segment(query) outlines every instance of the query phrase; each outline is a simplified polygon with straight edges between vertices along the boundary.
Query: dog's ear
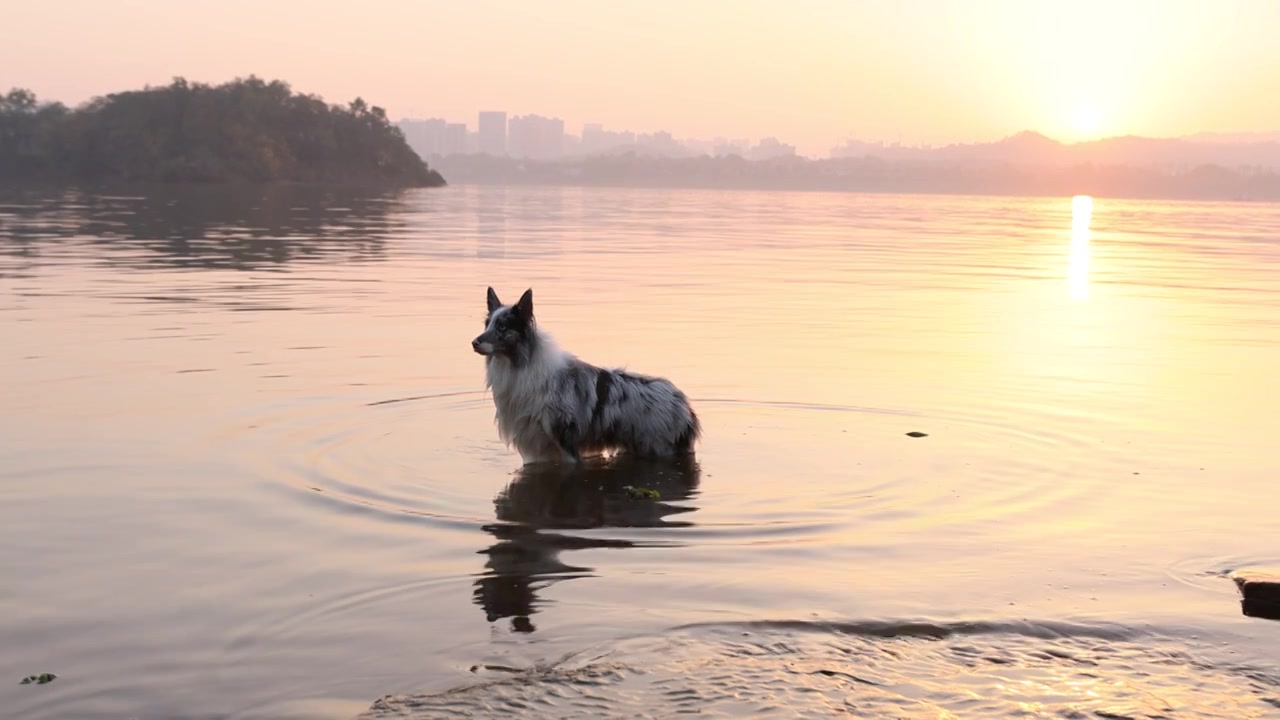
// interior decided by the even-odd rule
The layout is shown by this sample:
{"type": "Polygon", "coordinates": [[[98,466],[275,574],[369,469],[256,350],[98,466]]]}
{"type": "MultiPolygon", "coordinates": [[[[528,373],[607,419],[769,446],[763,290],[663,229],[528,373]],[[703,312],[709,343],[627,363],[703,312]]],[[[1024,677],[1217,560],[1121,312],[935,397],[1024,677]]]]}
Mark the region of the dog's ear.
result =
{"type": "Polygon", "coordinates": [[[488,287],[487,292],[487,306],[488,312],[492,313],[495,309],[500,308],[502,304],[492,287],[488,287]]]}
{"type": "Polygon", "coordinates": [[[526,321],[532,319],[533,315],[533,303],[532,288],[526,290],[520,298],[515,307],[518,316],[526,321]]]}

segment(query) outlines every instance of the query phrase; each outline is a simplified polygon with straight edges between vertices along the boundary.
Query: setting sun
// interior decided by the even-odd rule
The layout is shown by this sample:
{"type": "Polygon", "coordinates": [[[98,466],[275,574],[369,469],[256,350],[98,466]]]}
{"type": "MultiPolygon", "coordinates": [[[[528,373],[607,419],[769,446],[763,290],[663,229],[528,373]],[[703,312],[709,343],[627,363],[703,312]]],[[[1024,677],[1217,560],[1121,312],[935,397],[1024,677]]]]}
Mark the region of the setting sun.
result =
{"type": "Polygon", "coordinates": [[[1101,117],[1097,107],[1091,104],[1080,104],[1074,109],[1071,124],[1073,132],[1082,137],[1092,137],[1098,132],[1101,122],[1101,117]]]}

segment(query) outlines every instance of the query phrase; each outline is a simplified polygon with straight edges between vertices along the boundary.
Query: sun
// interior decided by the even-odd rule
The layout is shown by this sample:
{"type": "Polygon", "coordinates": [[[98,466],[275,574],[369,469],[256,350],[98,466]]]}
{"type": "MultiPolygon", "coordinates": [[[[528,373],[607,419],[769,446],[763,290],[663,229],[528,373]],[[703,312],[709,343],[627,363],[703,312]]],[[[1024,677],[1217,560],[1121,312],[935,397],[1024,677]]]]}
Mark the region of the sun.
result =
{"type": "Polygon", "coordinates": [[[1072,114],[1072,128],[1077,136],[1084,138],[1096,136],[1101,124],[1101,116],[1096,106],[1088,103],[1082,103],[1075,107],[1072,114]]]}

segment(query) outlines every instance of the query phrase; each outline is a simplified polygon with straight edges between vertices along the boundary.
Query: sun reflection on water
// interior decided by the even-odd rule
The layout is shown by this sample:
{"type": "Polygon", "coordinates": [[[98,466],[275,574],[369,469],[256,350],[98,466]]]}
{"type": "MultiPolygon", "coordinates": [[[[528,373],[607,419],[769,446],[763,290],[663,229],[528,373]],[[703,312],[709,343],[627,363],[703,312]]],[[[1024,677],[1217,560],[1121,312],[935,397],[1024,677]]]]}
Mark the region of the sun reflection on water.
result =
{"type": "Polygon", "coordinates": [[[1072,198],[1072,226],[1068,273],[1070,296],[1073,301],[1084,301],[1088,299],[1089,291],[1090,227],[1094,200],[1088,195],[1079,195],[1072,198]]]}

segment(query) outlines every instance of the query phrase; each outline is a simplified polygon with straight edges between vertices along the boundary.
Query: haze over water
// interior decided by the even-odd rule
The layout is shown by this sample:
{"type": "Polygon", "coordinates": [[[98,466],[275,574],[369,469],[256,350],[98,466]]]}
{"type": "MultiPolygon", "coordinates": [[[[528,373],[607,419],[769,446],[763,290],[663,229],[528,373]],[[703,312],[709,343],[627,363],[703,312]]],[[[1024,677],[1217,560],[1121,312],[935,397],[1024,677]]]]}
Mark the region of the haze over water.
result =
{"type": "Polygon", "coordinates": [[[1280,208],[1265,204],[1168,204],[1067,197],[1035,199],[557,188],[454,187],[381,196],[197,189],[118,195],[9,193],[0,200],[0,551],[0,705],[15,717],[353,717],[387,692],[415,694],[370,712],[426,717],[484,711],[562,717],[700,710],[707,714],[851,711],[865,717],[1147,716],[1248,718],[1280,715],[1280,624],[1242,617],[1227,569],[1278,563],[1274,399],[1280,395],[1280,208]],[[575,475],[519,472],[519,458],[498,441],[481,361],[468,346],[482,324],[486,285],[509,301],[532,286],[540,325],[585,360],[668,376],[689,393],[707,431],[695,465],[591,467],[575,475]],[[657,488],[660,500],[628,498],[625,485],[657,488]],[[57,673],[49,686],[18,686],[25,674],[57,673]],[[441,697],[431,693],[491,680],[494,684],[441,697]]]}

